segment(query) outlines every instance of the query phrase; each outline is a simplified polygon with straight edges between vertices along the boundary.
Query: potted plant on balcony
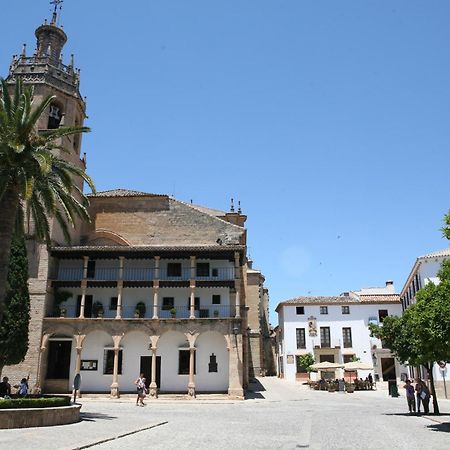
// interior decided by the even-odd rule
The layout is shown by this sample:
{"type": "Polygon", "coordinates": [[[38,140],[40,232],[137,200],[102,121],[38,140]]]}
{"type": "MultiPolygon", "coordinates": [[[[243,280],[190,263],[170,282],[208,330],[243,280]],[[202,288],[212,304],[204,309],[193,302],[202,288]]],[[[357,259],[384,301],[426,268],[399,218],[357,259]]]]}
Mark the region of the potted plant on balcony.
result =
{"type": "Polygon", "coordinates": [[[62,307],[62,304],[66,302],[67,300],[73,296],[73,295],[70,291],[60,290],[56,290],[54,297],[54,316],[57,317],[65,317],[66,315],[66,308],[62,307]]]}
{"type": "Polygon", "coordinates": [[[170,313],[172,318],[176,318],[176,314],[177,312],[175,307],[173,307],[170,309],[170,313]]]}
{"type": "Polygon", "coordinates": [[[146,310],[146,306],[145,303],[141,302],[138,302],[135,309],[135,318],[143,318],[145,315],[146,310]]]}
{"type": "Polygon", "coordinates": [[[213,312],[213,316],[216,318],[219,317],[219,311],[218,310],[214,310],[213,312]]]}
{"type": "Polygon", "coordinates": [[[101,318],[103,318],[104,312],[103,304],[101,302],[97,301],[93,303],[92,310],[94,317],[101,318]]]}

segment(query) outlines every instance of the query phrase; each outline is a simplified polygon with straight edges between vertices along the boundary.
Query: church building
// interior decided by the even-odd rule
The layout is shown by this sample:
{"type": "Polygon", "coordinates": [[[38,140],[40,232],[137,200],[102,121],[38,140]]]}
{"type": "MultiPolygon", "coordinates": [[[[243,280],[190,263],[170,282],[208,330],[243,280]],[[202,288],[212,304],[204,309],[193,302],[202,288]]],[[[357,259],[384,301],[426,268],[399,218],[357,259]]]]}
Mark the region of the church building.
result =
{"type": "MultiPolygon", "coordinates": [[[[182,393],[192,398],[198,393],[227,393],[230,398],[242,398],[250,377],[273,373],[274,365],[269,348],[268,295],[263,276],[247,258],[245,216],[239,207],[226,212],[183,202],[170,196],[119,188],[90,195],[91,223],[79,223],[72,233],[72,241],[67,245],[56,222],[51,222],[52,247],[34,241],[32,227],[28,230],[29,276],[31,311],[29,350],[24,362],[16,366],[4,367],[3,374],[14,380],[30,375],[30,387],[38,386],[45,393],[71,392],[75,374],[81,374],[81,392],[106,393],[114,398],[125,392],[135,392],[134,381],[141,372],[145,374],[151,398],[161,393],[182,393]]],[[[68,64],[63,63],[61,53],[67,38],[55,12],[50,20],[36,29],[37,49],[28,57],[25,45],[20,55],[13,57],[7,82],[12,88],[19,79],[26,85],[33,86],[37,102],[50,94],[56,98],[39,124],[39,129],[50,129],[62,126],[83,125],[86,115],[86,104],[80,93],[80,72],[75,68],[73,55],[68,64]]],[[[81,135],[71,140],[64,138],[62,145],[71,152],[59,155],[85,170],[86,159],[82,152],[81,135]]],[[[82,190],[82,179],[74,182],[82,190]]]]}

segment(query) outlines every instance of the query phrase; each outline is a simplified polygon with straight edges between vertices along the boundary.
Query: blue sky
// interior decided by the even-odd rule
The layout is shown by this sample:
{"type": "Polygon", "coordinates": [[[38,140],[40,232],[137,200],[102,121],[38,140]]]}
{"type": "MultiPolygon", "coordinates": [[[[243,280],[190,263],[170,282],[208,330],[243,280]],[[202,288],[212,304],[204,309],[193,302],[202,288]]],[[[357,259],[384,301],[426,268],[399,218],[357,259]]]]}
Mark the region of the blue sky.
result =
{"type": "MultiPolygon", "coordinates": [[[[100,190],[118,187],[175,195],[179,199],[228,210],[231,196],[240,200],[247,216],[249,251],[257,267],[265,273],[273,310],[280,300],[300,295],[335,295],[344,291],[382,284],[392,278],[399,291],[417,256],[450,245],[440,235],[443,214],[450,208],[449,193],[450,97],[450,1],[391,0],[383,2],[372,0],[138,0],[128,3],[120,1],[65,0],[61,21],[70,39],[63,54],[75,53],[76,65],[82,69],[81,90],[88,98],[90,135],[83,139],[90,172],[100,190]]],[[[34,47],[34,30],[51,12],[47,0],[24,0],[6,4],[2,10],[1,75],[6,76],[11,56],[20,51],[23,41],[34,47]]]]}

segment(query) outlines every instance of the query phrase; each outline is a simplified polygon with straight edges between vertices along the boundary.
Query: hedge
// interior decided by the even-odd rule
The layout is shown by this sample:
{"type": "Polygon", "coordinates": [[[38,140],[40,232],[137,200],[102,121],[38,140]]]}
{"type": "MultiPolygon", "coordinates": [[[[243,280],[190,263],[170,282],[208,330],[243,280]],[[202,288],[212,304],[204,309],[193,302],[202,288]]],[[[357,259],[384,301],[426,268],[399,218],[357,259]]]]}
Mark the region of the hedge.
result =
{"type": "Polygon", "coordinates": [[[36,398],[30,398],[4,399],[0,399],[0,409],[32,408],[41,408],[56,407],[71,406],[71,399],[68,395],[67,397],[36,398]]]}

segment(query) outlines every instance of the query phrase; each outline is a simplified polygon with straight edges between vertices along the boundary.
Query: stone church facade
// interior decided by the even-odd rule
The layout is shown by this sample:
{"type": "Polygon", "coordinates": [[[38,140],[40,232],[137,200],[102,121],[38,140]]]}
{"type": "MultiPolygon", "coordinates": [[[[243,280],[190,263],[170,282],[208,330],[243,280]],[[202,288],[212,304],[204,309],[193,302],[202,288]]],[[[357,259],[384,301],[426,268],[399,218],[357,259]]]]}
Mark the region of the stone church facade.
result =
{"type": "MultiPolygon", "coordinates": [[[[253,269],[246,252],[246,217],[240,210],[220,211],[182,202],[170,196],[120,189],[90,195],[91,223],[79,223],[73,231],[71,245],[66,244],[56,223],[52,223],[52,244],[50,248],[33,240],[32,226],[27,230],[30,273],[31,316],[28,354],[22,364],[4,368],[3,374],[15,381],[29,374],[31,387],[37,386],[44,392],[70,392],[75,374],[81,374],[83,392],[107,393],[113,397],[135,390],[134,381],[140,372],[145,374],[151,397],[157,397],[160,392],[179,392],[194,398],[197,392],[225,392],[232,398],[242,398],[250,377],[273,373],[274,368],[270,349],[268,315],[268,294],[262,273],[253,269]]],[[[68,38],[54,15],[50,23],[45,23],[36,30],[37,48],[32,56],[27,56],[25,46],[20,56],[14,56],[7,81],[12,88],[19,78],[27,85],[34,86],[36,100],[51,94],[56,96],[47,113],[38,125],[40,129],[83,124],[86,117],[86,105],[79,91],[80,73],[74,66],[73,56],[67,66],[61,61],[61,51],[68,38]]],[[[87,158],[81,155],[81,136],[71,140],[64,138],[63,146],[71,151],[63,156],[84,170],[87,158]]],[[[75,180],[77,187],[82,189],[82,180],[75,180]]]]}

